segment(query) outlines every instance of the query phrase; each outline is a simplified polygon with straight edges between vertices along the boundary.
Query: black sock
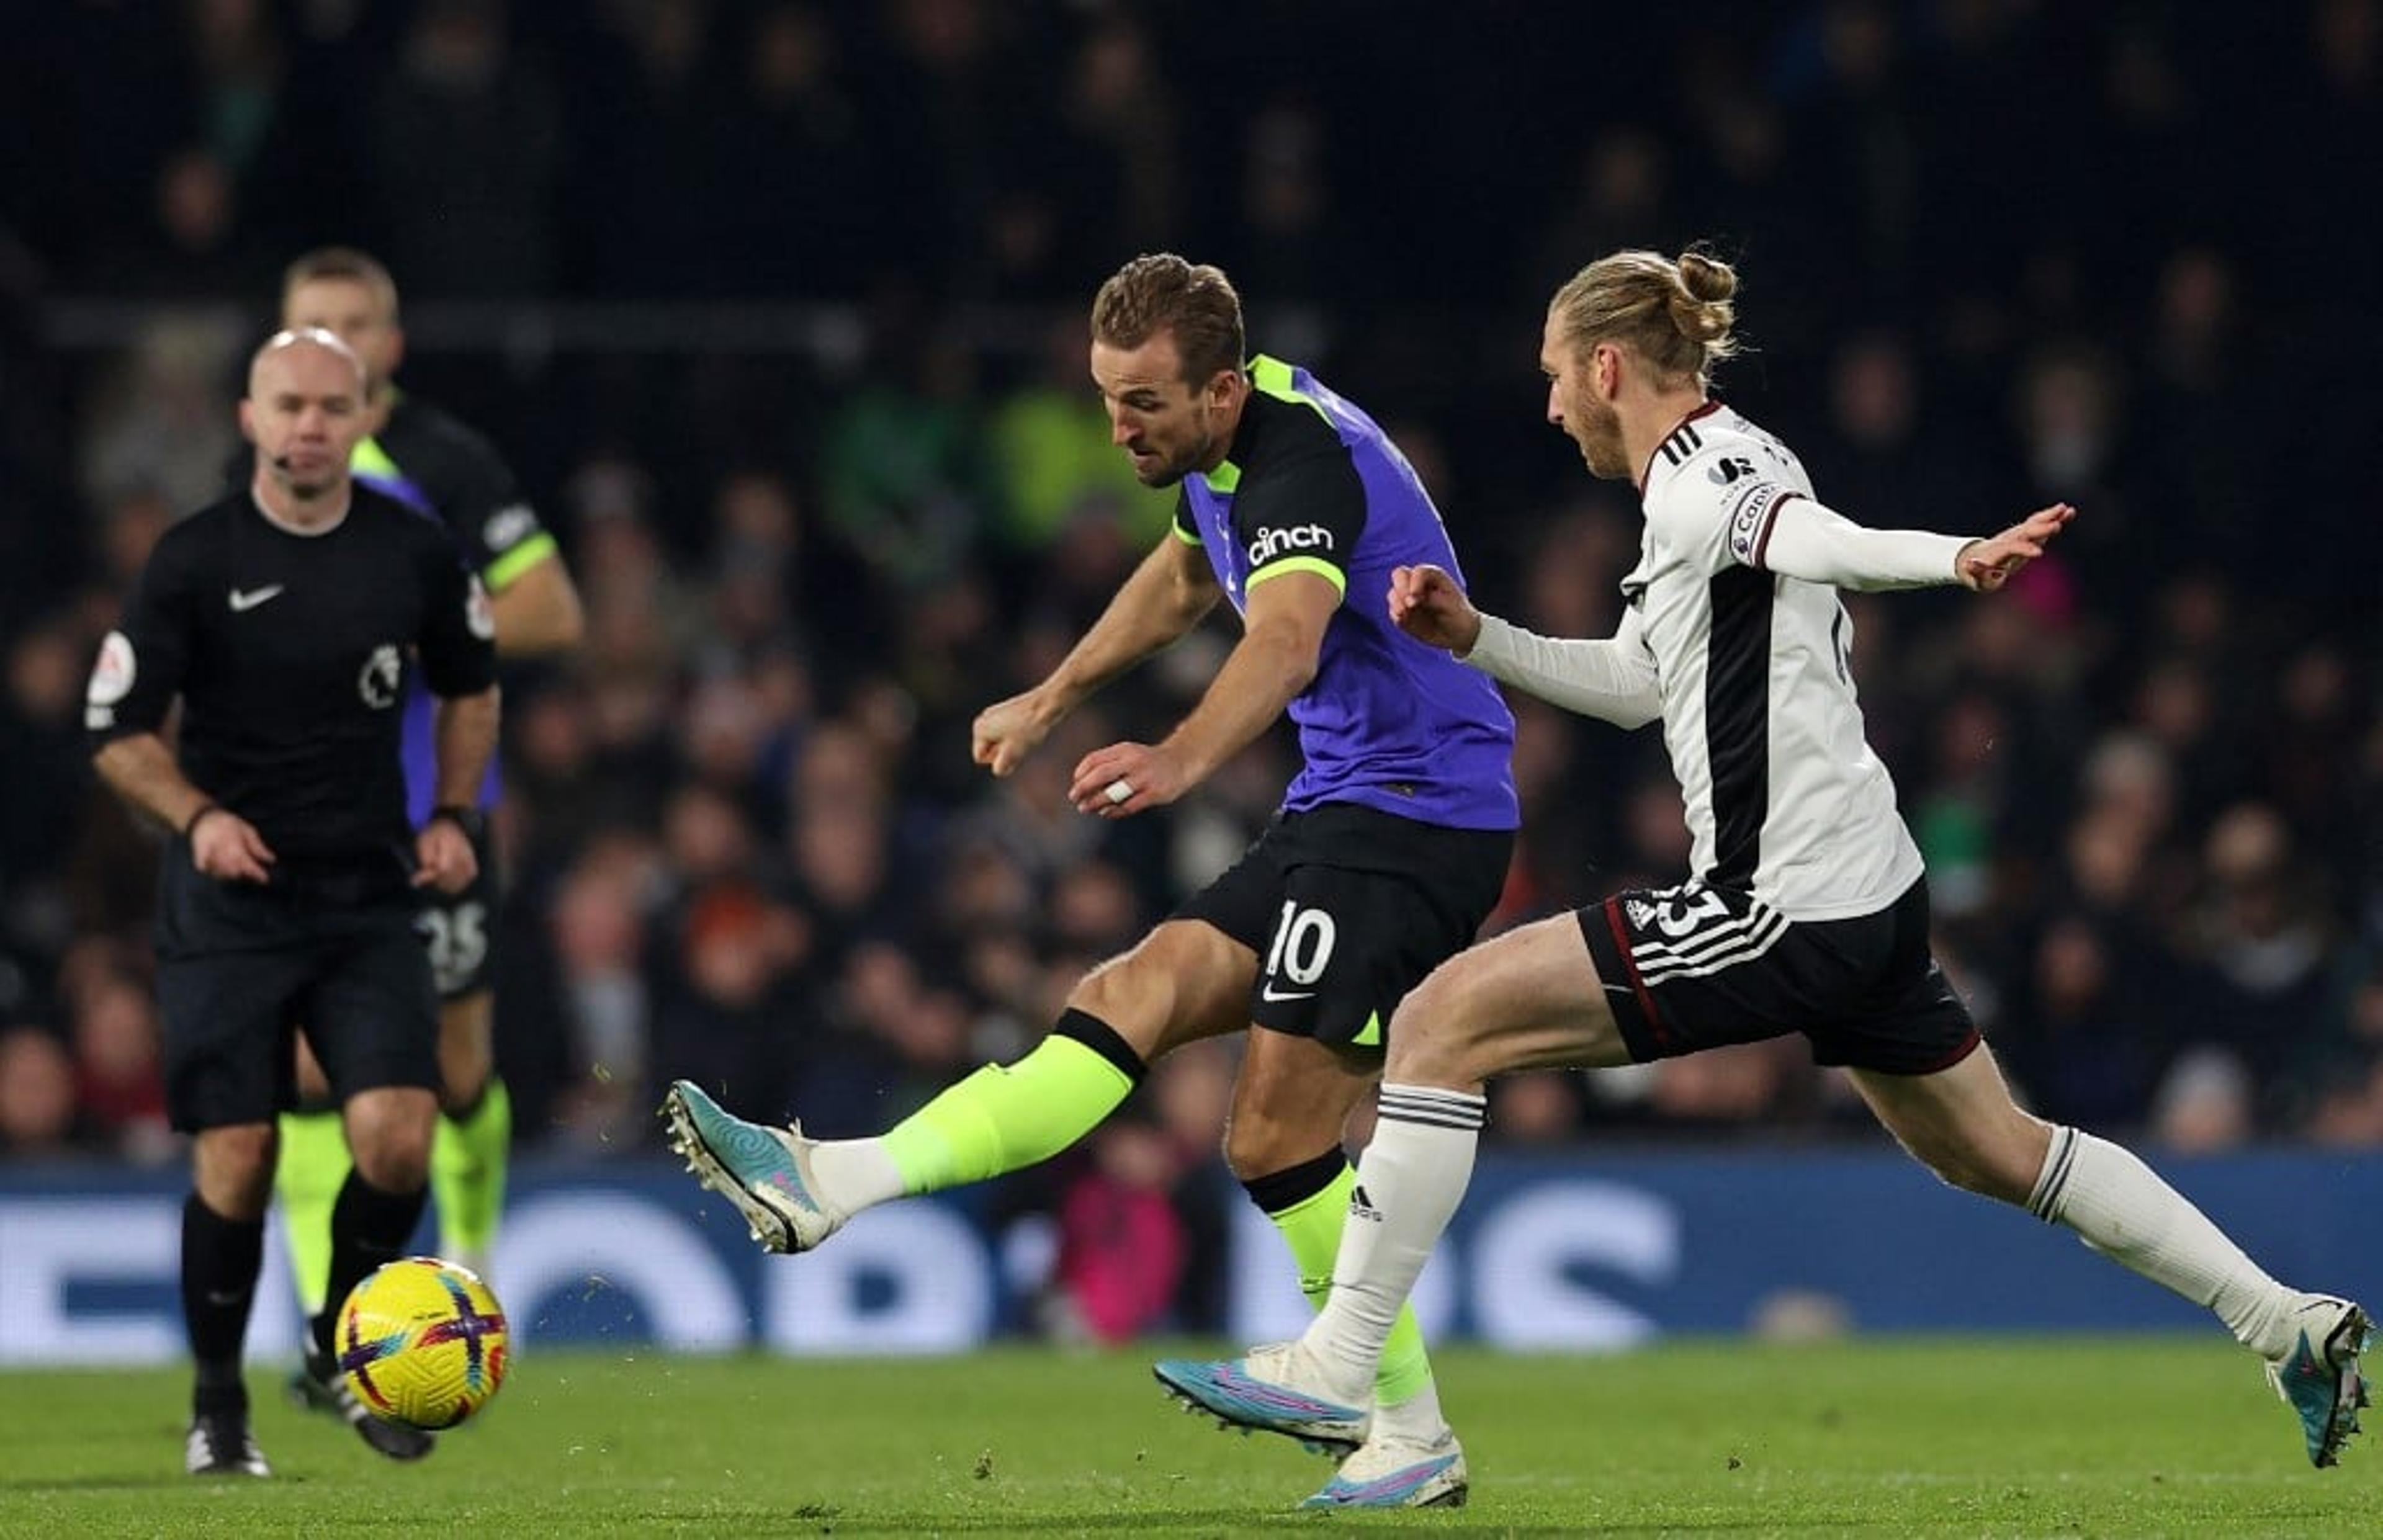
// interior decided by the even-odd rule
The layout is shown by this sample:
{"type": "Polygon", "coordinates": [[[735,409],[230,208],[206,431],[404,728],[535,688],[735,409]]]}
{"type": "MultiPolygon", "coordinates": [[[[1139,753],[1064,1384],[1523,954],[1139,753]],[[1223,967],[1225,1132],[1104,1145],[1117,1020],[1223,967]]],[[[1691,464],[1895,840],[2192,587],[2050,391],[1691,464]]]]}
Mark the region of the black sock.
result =
{"type": "Polygon", "coordinates": [[[401,1255],[426,1204],[426,1186],[409,1194],[389,1193],[368,1183],[359,1171],[352,1170],[335,1202],[331,1223],[331,1254],[325,1309],[311,1324],[315,1350],[328,1354],[332,1349],[338,1314],[350,1291],[377,1267],[401,1255]]]}
{"type": "Polygon", "coordinates": [[[1093,1050],[1127,1076],[1137,1088],[1148,1074],[1148,1066],[1134,1049],[1107,1023],[1081,1009],[1067,1008],[1053,1028],[1052,1035],[1074,1039],[1093,1050]]]}
{"type": "Polygon", "coordinates": [[[493,1072],[483,1080],[476,1090],[459,1106],[451,1108],[442,1105],[440,1115],[450,1122],[460,1125],[469,1122],[486,1103],[496,1079],[493,1072]]]}
{"type": "Polygon", "coordinates": [[[1337,1181],[1349,1162],[1343,1151],[1337,1147],[1285,1170],[1245,1180],[1242,1184],[1253,1203],[1263,1213],[1276,1215],[1318,1194],[1337,1181]]]}
{"type": "Polygon", "coordinates": [[[186,1200],[183,1213],[180,1288],[186,1327],[196,1366],[193,1411],[200,1415],[245,1412],[248,1401],[241,1372],[242,1344],[262,1265],[265,1222],[231,1220],[216,1213],[193,1191],[186,1200]]]}

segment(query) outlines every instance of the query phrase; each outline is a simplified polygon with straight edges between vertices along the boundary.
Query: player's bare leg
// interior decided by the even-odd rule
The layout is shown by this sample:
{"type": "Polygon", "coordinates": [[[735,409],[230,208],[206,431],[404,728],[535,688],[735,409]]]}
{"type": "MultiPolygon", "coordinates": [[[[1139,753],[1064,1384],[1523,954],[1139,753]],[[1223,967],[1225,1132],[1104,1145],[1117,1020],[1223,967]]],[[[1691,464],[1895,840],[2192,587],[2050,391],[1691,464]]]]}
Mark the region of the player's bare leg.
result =
{"type": "Polygon", "coordinates": [[[2260,1355],[2279,1395],[2294,1409],[2313,1464],[2329,1466],[2358,1426],[2357,1413],[2367,1398],[2357,1359],[2374,1328],[2364,1310],[2345,1299],[2289,1288],[2266,1274],[2202,1213],[2129,1151],[2080,1130],[2047,1125],[2016,1107],[1988,1049],[1982,1045],[1958,1064],[1931,1075],[1903,1077],[1855,1070],[1852,1079],[1881,1119],[1908,1149],[1950,1184],[2026,1208],[2037,1217],[2071,1227],[2090,1248],[2215,1312],[2239,1340],[2260,1355]]]}

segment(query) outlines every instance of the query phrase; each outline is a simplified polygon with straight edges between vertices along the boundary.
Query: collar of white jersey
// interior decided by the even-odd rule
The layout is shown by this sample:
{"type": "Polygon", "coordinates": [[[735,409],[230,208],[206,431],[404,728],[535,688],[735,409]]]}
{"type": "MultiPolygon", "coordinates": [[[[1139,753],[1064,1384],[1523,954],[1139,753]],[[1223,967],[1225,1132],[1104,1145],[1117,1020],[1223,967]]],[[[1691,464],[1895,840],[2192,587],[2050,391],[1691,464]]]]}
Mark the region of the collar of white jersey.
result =
{"type": "Polygon", "coordinates": [[[1717,399],[1709,399],[1684,415],[1650,452],[1646,468],[1636,482],[1642,499],[1647,495],[1658,466],[1666,464],[1675,467],[1683,463],[1704,446],[1695,425],[1722,410],[1724,403],[1717,399]]]}

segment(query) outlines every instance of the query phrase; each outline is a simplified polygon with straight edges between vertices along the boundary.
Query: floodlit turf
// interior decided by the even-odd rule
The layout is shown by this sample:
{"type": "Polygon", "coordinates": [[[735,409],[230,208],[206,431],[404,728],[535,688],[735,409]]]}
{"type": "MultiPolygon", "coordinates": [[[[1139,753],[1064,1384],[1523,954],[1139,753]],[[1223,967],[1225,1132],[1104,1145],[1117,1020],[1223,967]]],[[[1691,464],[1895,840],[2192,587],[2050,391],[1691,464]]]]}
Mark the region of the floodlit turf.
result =
{"type": "Polygon", "coordinates": [[[1443,1396],[1465,1441],[1475,1484],[1472,1507],[1453,1513],[1315,1516],[1290,1510],[1329,1471],[1286,1442],[1223,1435],[1173,1409],[1146,1373],[1150,1350],[1090,1356],[1019,1349],[957,1360],[865,1363],[527,1352],[484,1423],[450,1435],[424,1465],[390,1466],[337,1424],[286,1409],[267,1372],[253,1374],[259,1440],[278,1472],[271,1482],[199,1481],[179,1474],[185,1386],[179,1373],[0,1373],[0,1534],[20,1536],[411,1533],[487,1540],[594,1534],[1201,1534],[1397,1525],[1426,1533],[1659,1534],[2337,1535],[2383,1534],[2383,1449],[2355,1441],[2340,1470],[2309,1469],[2294,1424],[2247,1356],[2209,1337],[2108,1339],[1883,1340],[1784,1348],[1693,1343],[1611,1359],[1525,1359],[1452,1351],[1441,1355],[1443,1396]]]}

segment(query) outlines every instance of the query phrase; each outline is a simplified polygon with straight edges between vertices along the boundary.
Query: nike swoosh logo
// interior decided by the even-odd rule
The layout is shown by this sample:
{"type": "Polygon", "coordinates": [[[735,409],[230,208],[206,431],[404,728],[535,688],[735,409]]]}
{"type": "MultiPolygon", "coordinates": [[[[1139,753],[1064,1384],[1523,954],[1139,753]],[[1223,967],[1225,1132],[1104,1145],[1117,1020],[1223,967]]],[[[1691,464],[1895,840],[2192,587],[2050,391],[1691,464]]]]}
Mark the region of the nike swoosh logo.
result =
{"type": "Polygon", "coordinates": [[[228,595],[228,606],[233,612],[244,612],[259,606],[280,595],[284,590],[285,585],[277,584],[249,590],[232,589],[228,595]]]}
{"type": "Polygon", "coordinates": [[[1285,1002],[1314,998],[1317,992],[1313,991],[1296,992],[1278,992],[1269,983],[1262,987],[1261,997],[1266,1002],[1285,1002]]]}

